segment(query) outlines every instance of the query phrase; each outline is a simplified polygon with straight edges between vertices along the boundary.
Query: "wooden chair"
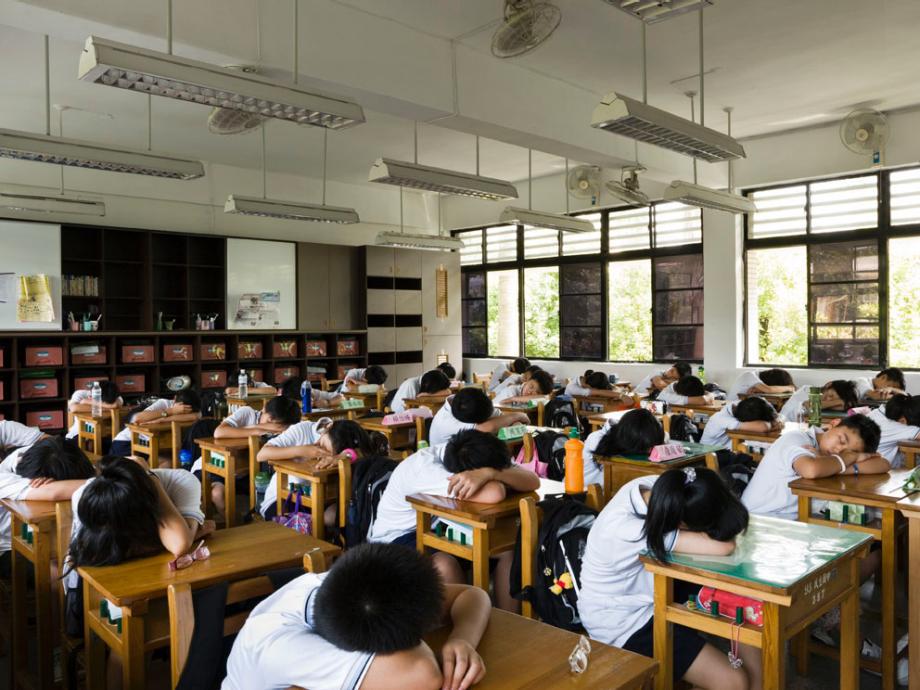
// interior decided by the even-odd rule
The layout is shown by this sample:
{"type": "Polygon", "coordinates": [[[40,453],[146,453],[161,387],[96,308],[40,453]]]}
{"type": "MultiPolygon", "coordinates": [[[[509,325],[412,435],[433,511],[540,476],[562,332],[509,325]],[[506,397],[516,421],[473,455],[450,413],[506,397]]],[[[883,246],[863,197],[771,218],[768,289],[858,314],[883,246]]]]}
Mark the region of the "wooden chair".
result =
{"type": "MultiPolygon", "coordinates": [[[[188,660],[190,647],[195,625],[193,598],[190,584],[182,584],[168,585],[167,595],[169,616],[171,688],[177,687],[183,671],[188,660]]],[[[231,605],[257,598],[262,599],[273,593],[274,589],[270,577],[263,575],[230,584],[228,588],[226,604],[231,605]]],[[[251,612],[251,608],[227,616],[224,620],[224,637],[238,633],[251,612]]],[[[318,547],[304,555],[304,571],[312,573],[323,572],[326,568],[325,558],[318,547]]]]}
{"type": "Polygon", "coordinates": [[[416,417],[415,421],[416,427],[416,448],[419,441],[429,442],[429,435],[433,417],[428,418],[416,417]]]}
{"type": "Polygon", "coordinates": [[[260,465],[257,459],[257,456],[262,446],[262,436],[252,435],[248,437],[249,447],[249,497],[250,511],[258,510],[257,497],[257,493],[255,483],[255,478],[259,470],[260,465]]]}
{"type": "Polygon", "coordinates": [[[483,374],[473,373],[473,382],[477,384],[482,384],[486,386],[490,385],[492,376],[491,372],[483,374]]]}
{"type": "Polygon", "coordinates": [[[83,639],[68,636],[65,631],[65,613],[66,593],[61,575],[64,569],[64,565],[71,538],[73,521],[72,505],[70,501],[60,501],[55,504],[56,520],[56,548],[59,576],[56,580],[56,584],[58,600],[58,609],[61,627],[60,631],[62,655],[61,661],[63,673],[62,678],[62,690],[69,690],[78,686],[77,673],[77,661],[78,655],[83,646],[83,639]]]}
{"type": "MultiPolygon", "coordinates": [[[[521,520],[521,589],[533,586],[533,576],[538,545],[537,541],[543,512],[537,507],[537,502],[532,496],[520,499],[519,505],[521,520]]],[[[587,487],[585,505],[599,513],[603,506],[602,490],[600,485],[592,484],[587,487]]],[[[525,600],[522,604],[522,615],[528,618],[535,619],[532,603],[525,600]]]]}

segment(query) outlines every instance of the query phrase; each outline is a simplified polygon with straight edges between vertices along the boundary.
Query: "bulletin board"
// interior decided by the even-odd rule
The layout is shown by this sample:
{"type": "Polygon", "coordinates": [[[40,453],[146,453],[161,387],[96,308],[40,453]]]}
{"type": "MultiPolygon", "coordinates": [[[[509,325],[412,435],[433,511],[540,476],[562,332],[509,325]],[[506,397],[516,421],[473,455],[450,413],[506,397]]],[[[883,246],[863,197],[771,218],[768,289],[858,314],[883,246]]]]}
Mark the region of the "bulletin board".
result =
{"type": "Polygon", "coordinates": [[[296,243],[291,242],[252,240],[229,238],[227,242],[227,328],[233,330],[297,329],[296,243]]]}
{"type": "Polygon", "coordinates": [[[23,330],[39,330],[62,331],[61,276],[61,225],[9,220],[0,220],[0,331],[23,330]],[[42,274],[47,276],[50,282],[53,317],[51,321],[39,321],[19,322],[17,312],[20,276],[36,276],[42,274]]]}

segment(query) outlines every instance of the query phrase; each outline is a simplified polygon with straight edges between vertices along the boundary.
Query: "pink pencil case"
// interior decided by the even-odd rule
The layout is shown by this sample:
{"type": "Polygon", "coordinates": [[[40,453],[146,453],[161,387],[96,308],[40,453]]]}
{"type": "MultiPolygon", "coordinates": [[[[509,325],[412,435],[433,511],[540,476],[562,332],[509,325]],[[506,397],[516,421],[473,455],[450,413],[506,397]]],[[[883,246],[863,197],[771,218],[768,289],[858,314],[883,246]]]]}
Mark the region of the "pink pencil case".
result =
{"type": "Polygon", "coordinates": [[[653,462],[660,462],[684,457],[686,454],[684,447],[678,443],[669,443],[653,447],[649,455],[649,460],[653,462]]]}
{"type": "Polygon", "coordinates": [[[867,415],[871,412],[871,408],[867,406],[863,406],[859,407],[854,407],[847,410],[847,416],[857,415],[858,414],[867,415]]]}
{"type": "Polygon", "coordinates": [[[385,416],[382,420],[382,425],[393,425],[414,422],[416,418],[432,418],[432,411],[426,407],[419,408],[412,408],[404,412],[396,413],[391,413],[385,416]]]}

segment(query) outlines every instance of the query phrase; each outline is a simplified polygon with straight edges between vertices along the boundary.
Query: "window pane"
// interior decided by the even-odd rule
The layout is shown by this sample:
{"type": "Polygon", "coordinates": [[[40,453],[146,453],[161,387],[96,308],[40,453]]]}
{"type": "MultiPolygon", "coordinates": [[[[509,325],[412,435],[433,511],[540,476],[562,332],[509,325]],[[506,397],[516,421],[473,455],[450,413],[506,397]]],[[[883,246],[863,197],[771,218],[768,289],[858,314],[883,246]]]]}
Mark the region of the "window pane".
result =
{"type": "Polygon", "coordinates": [[[702,223],[701,209],[678,202],[669,202],[654,205],[654,222],[653,227],[656,247],[673,246],[698,243],[702,242],[702,223]]]}
{"type": "Polygon", "coordinates": [[[461,294],[463,298],[485,298],[485,272],[476,272],[474,273],[462,273],[462,292],[461,294]]]}
{"type": "Polygon", "coordinates": [[[557,267],[525,268],[524,275],[525,303],[525,357],[559,357],[559,271],[557,267]]]}
{"type": "Polygon", "coordinates": [[[703,360],[703,327],[655,327],[655,341],[654,356],[655,360],[703,360]]]}
{"type": "Polygon", "coordinates": [[[749,196],[754,201],[756,209],[753,215],[749,217],[749,238],[766,238],[802,234],[806,232],[806,207],[807,191],[805,184],[787,187],[753,192],[749,196]]]}
{"type": "Polygon", "coordinates": [[[703,324],[703,290],[680,290],[678,291],[663,291],[655,293],[655,320],[658,325],[696,324],[703,324]]]}
{"type": "Polygon", "coordinates": [[[651,278],[651,260],[644,260],[609,263],[609,322],[609,359],[613,361],[652,361],[652,338],[651,315],[652,301],[651,278]]]}
{"type": "Polygon", "coordinates": [[[877,283],[863,283],[865,284],[812,285],[812,321],[816,323],[844,323],[861,321],[879,322],[879,299],[877,283]]]}
{"type": "Polygon", "coordinates": [[[873,174],[860,177],[811,183],[810,191],[811,232],[816,233],[834,232],[876,227],[878,223],[878,176],[873,174]]]}
{"type": "Polygon", "coordinates": [[[889,363],[893,366],[915,368],[920,368],[920,306],[920,236],[900,239],[893,239],[889,241],[888,339],[889,343],[889,363]]]}
{"type": "Polygon", "coordinates": [[[561,322],[563,326],[572,326],[601,325],[601,294],[596,295],[584,295],[562,296],[561,301],[561,322]]]}
{"type": "Polygon", "coordinates": [[[587,233],[572,233],[566,232],[562,233],[563,243],[563,255],[567,256],[583,254],[597,254],[601,252],[601,213],[578,215],[578,218],[589,221],[594,225],[596,231],[587,233]]]}
{"type": "Polygon", "coordinates": [[[575,328],[563,327],[561,337],[562,343],[561,347],[562,357],[568,358],[603,359],[603,332],[601,327],[575,328]]]}
{"type": "Polygon", "coordinates": [[[824,363],[878,366],[879,358],[879,331],[877,327],[833,327],[825,326],[815,328],[815,335],[812,345],[812,362],[817,364],[824,363]]]}
{"type": "Polygon", "coordinates": [[[907,225],[920,223],[920,167],[909,170],[895,171],[890,174],[890,221],[892,225],[907,225]]]}
{"type": "Polygon", "coordinates": [[[518,299],[519,291],[517,270],[493,271],[488,274],[488,354],[493,357],[506,356],[518,356],[520,352],[519,331],[519,308],[518,299]]]}
{"type": "Polygon", "coordinates": [[[804,246],[747,251],[747,326],[746,330],[748,359],[752,363],[761,363],[791,365],[806,365],[808,356],[807,339],[807,274],[806,251],[804,246]]]}
{"type": "Polygon", "coordinates": [[[499,226],[487,229],[486,249],[487,253],[487,263],[493,263],[507,261],[513,261],[517,259],[517,225],[508,225],[506,226],[499,226]]]}
{"type": "Polygon", "coordinates": [[[694,288],[703,288],[703,255],[699,254],[687,255],[659,258],[655,259],[655,289],[694,288]]]}
{"type": "Polygon", "coordinates": [[[561,267],[561,293],[570,295],[598,293],[602,292],[601,264],[583,264],[565,265],[561,267]]]}
{"type": "Polygon", "coordinates": [[[609,213],[609,241],[610,253],[646,249],[650,249],[650,208],[639,208],[613,212],[609,213]]]}
{"type": "Polygon", "coordinates": [[[813,245],[810,255],[812,283],[834,283],[842,281],[878,281],[878,242],[854,242],[813,245]]]}
{"type": "Polygon", "coordinates": [[[524,255],[525,259],[530,259],[552,257],[557,257],[559,253],[558,239],[559,231],[550,229],[524,226],[524,255]]]}
{"type": "Polygon", "coordinates": [[[484,356],[487,354],[486,349],[486,328],[464,328],[462,333],[463,337],[463,353],[476,356],[484,356]]]}
{"type": "Polygon", "coordinates": [[[463,326],[486,326],[487,322],[486,315],[486,301],[484,300],[464,300],[462,303],[463,310],[462,321],[463,326]]]}
{"type": "Polygon", "coordinates": [[[460,233],[456,236],[463,240],[464,246],[460,251],[461,265],[478,265],[483,263],[482,258],[482,230],[476,230],[474,231],[460,233]]]}

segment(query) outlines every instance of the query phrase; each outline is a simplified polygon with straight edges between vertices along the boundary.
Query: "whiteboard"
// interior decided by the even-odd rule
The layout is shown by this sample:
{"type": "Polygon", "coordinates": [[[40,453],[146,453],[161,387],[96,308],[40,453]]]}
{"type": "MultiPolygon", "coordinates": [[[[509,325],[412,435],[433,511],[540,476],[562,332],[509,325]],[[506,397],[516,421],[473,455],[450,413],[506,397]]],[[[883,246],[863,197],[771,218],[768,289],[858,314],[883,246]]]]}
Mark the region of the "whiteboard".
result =
{"type": "Polygon", "coordinates": [[[268,241],[228,238],[227,243],[227,328],[233,330],[296,329],[297,302],[296,285],[296,244],[292,242],[268,241]]]}
{"type": "Polygon", "coordinates": [[[62,331],[61,276],[61,225],[8,220],[0,220],[0,331],[19,330],[41,330],[62,331]],[[17,319],[18,285],[19,275],[29,275],[46,274],[51,283],[54,318],[53,322],[34,322],[20,323],[17,319]]]}

